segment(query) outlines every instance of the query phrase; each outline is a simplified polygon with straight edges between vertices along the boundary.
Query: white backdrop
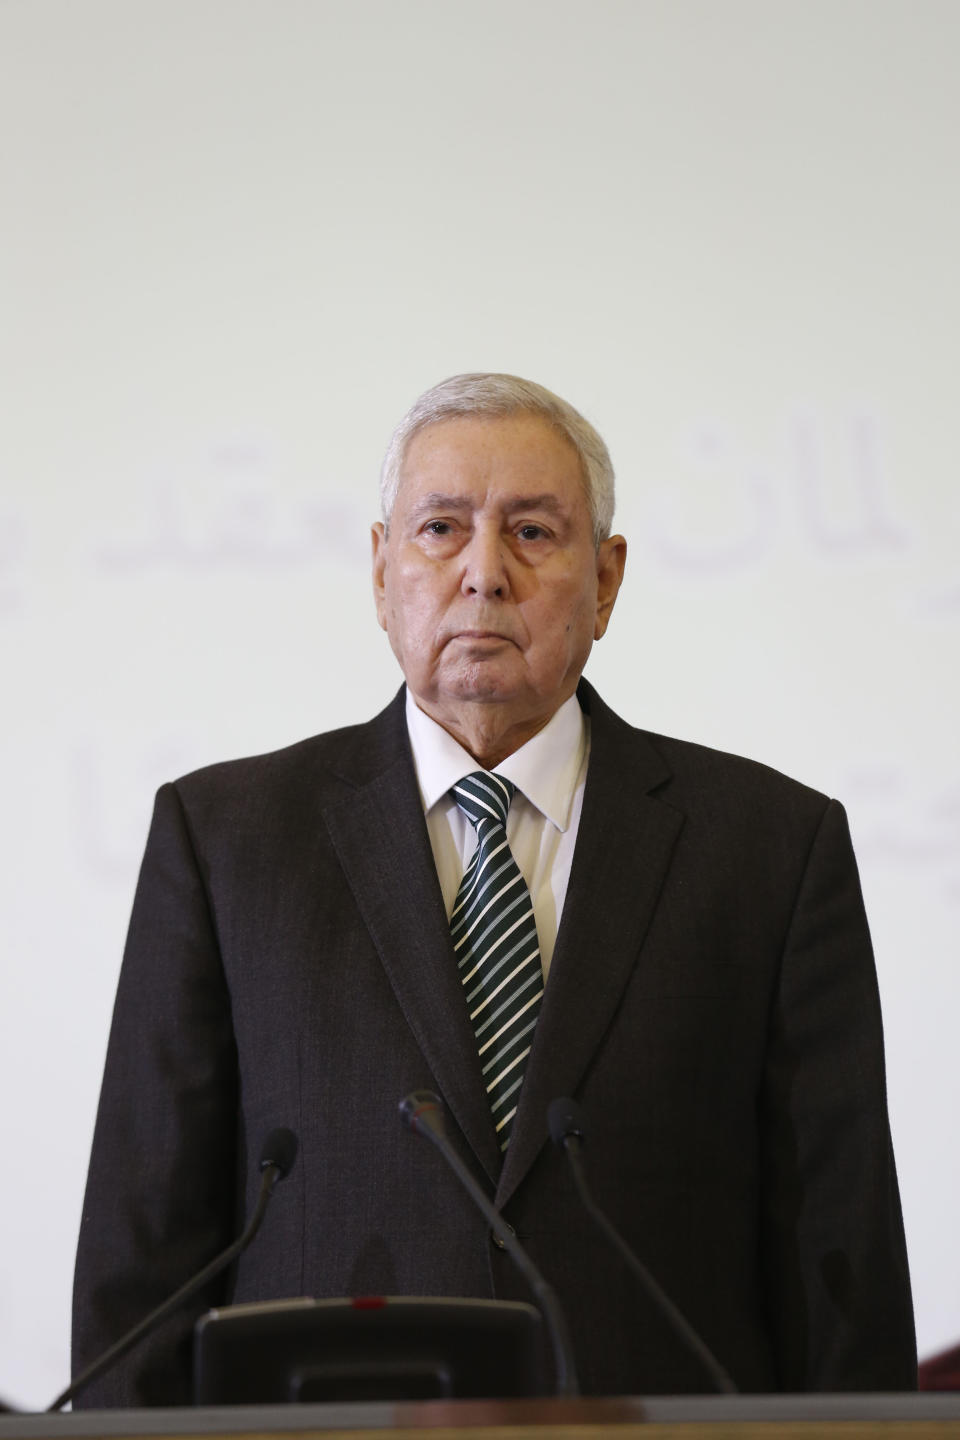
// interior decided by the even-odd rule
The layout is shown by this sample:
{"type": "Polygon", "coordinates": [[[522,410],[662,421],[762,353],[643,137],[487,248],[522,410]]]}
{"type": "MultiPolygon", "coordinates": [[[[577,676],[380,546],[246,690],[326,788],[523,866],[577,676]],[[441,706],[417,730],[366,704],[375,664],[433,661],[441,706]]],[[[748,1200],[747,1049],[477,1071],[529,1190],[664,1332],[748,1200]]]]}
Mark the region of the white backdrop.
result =
{"type": "Polygon", "coordinates": [[[607,436],[619,474],[618,522],[633,546],[618,612],[587,673],[631,721],[764,759],[847,802],[873,924],[886,1018],[890,1096],[923,1353],[960,1337],[956,1032],[960,901],[958,347],[958,5],[947,0],[367,0],[0,0],[0,613],[4,724],[0,768],[0,1104],[0,1394],[39,1406],[65,1383],[72,1256],[112,995],[154,787],[204,762],[276,746],[378,710],[399,680],[370,603],[366,556],[379,458],[394,420],[421,389],[452,372],[485,367],[527,374],[568,396],[607,436]]]}

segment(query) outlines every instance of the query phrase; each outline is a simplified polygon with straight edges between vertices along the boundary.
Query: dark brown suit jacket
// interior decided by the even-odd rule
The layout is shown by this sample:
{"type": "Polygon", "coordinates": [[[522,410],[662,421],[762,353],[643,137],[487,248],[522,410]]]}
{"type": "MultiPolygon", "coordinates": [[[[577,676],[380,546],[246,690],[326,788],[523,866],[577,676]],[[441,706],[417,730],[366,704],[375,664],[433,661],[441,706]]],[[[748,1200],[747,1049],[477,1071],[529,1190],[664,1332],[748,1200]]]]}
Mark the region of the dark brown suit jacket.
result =
{"type": "Polygon", "coordinates": [[[545,1109],[556,1095],[575,1095],[590,1120],[587,1160],[594,1193],[743,1390],[912,1388],[916,1364],[905,1250],[886,1110],[880,1011],[870,941],[844,815],[840,805],[760,765],[628,727],[583,683],[578,694],[591,722],[591,756],[573,870],[511,1144],[502,1168],[449,938],[406,733],[402,694],[372,723],[323,735],[276,753],[207,768],[160,790],[135,903],[110,1042],[80,1238],[75,1292],[74,1361],[77,1370],[233,1237],[258,1182],[250,1173],[267,1131],[286,1124],[300,1136],[297,1166],[278,1189],[262,1233],[232,1276],[90,1390],[83,1404],[177,1403],[189,1397],[189,1330],[195,1316],[213,1302],[310,1294],[407,1293],[528,1298],[523,1284],[433,1150],[401,1128],[396,1102],[415,1087],[442,1094],[454,1143],[511,1222],[566,1306],[585,1392],[678,1392],[710,1388],[581,1213],[562,1157],[546,1140],[545,1109]]]}

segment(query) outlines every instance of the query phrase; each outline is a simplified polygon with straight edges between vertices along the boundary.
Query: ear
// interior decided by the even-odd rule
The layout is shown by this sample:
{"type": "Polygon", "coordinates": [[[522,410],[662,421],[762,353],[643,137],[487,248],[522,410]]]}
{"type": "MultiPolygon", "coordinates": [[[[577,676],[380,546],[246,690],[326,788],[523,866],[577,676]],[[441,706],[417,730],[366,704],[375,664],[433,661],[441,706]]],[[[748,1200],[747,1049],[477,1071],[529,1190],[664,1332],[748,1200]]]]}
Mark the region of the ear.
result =
{"type": "Polygon", "coordinates": [[[372,556],[372,574],[373,590],[378,622],[383,629],[387,630],[386,615],[386,604],[384,580],[387,557],[387,536],[382,522],[375,522],[371,528],[372,556]]]}
{"type": "Polygon", "coordinates": [[[599,543],[597,554],[597,573],[598,587],[594,639],[599,641],[605,633],[623,578],[628,544],[622,535],[615,535],[599,543]]]}

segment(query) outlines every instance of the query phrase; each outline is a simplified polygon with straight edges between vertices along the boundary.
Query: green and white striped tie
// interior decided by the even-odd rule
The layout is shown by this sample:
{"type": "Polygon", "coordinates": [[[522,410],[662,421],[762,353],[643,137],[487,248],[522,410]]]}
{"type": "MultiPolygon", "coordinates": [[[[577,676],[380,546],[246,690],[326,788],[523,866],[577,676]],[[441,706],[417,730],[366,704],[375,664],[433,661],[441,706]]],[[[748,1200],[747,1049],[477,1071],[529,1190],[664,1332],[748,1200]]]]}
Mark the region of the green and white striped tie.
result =
{"type": "Polygon", "coordinates": [[[479,770],[452,786],[451,794],[476,830],[478,846],[462,879],[450,921],[458,967],[478,1045],[482,1071],[502,1151],[508,1146],[524,1071],[543,995],[542,967],[530,892],[506,841],[506,818],[516,787],[502,777],[479,770]]]}

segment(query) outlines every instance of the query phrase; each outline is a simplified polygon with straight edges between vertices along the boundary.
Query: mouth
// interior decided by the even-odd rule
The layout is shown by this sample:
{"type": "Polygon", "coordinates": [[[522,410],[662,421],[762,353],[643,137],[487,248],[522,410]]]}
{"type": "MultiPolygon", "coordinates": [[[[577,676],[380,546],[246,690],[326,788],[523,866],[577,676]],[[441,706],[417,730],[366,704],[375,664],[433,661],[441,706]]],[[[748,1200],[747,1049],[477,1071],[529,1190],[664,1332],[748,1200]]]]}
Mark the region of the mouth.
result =
{"type": "Polygon", "coordinates": [[[475,646],[493,646],[513,643],[510,637],[500,632],[484,629],[470,629],[456,632],[450,636],[450,641],[458,641],[475,646]]]}

